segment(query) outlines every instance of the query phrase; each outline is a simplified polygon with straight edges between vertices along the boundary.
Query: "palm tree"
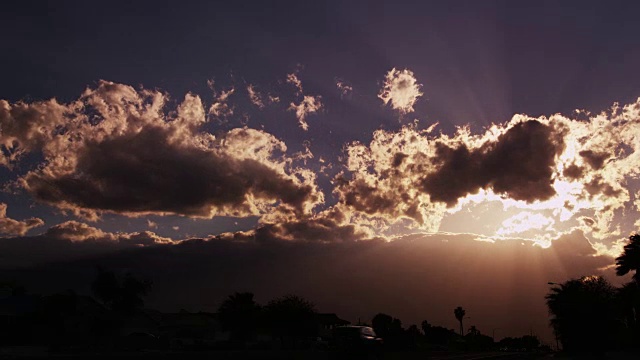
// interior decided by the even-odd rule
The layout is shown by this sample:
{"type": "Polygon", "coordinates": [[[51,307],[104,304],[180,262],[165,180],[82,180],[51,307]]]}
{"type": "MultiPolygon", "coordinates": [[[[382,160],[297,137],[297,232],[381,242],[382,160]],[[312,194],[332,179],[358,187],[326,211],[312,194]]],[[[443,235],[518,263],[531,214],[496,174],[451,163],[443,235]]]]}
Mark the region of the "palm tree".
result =
{"type": "Polygon", "coordinates": [[[638,271],[640,268],[640,237],[639,233],[634,235],[630,236],[628,244],[624,246],[624,251],[620,256],[616,258],[616,273],[619,277],[625,275],[631,271],[634,271],[633,280],[640,285],[640,272],[638,271]]]}
{"type": "Polygon", "coordinates": [[[613,337],[619,326],[619,319],[616,299],[617,291],[610,283],[600,276],[587,276],[579,279],[573,279],[552,288],[550,293],[546,295],[547,304],[549,312],[552,316],[551,324],[564,349],[568,351],[575,351],[602,352],[612,344],[613,337]]]}
{"type": "Polygon", "coordinates": [[[621,310],[623,313],[623,318],[627,326],[633,330],[631,331],[637,331],[638,320],[640,307],[640,284],[632,280],[631,282],[625,283],[622,287],[618,289],[618,295],[620,302],[621,310]]]}
{"type": "Polygon", "coordinates": [[[425,321],[422,321],[421,326],[423,332],[426,337],[428,338],[431,332],[432,326],[427,320],[423,320],[425,321]]]}
{"type": "Polygon", "coordinates": [[[480,335],[480,331],[477,329],[475,325],[472,325],[469,330],[468,333],[470,335],[473,337],[473,336],[477,336],[480,335]]]}
{"type": "Polygon", "coordinates": [[[460,325],[460,335],[464,336],[463,329],[463,319],[466,314],[466,312],[462,307],[458,306],[458,307],[454,309],[454,314],[457,320],[459,321],[460,325]]]}

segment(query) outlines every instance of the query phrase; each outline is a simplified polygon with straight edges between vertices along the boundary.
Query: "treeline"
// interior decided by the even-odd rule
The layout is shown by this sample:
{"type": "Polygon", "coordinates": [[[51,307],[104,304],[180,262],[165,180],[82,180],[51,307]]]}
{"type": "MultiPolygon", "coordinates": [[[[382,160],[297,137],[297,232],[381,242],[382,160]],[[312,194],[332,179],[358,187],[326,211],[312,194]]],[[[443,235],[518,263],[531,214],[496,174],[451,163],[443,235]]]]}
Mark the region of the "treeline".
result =
{"type": "Polygon", "coordinates": [[[640,330],[639,326],[640,296],[640,235],[631,235],[623,252],[616,260],[616,274],[621,277],[633,271],[632,281],[618,288],[612,285],[605,279],[599,276],[586,276],[561,283],[548,283],[554,286],[546,297],[547,306],[552,317],[551,324],[557,339],[564,351],[572,353],[602,353],[612,350],[640,349],[640,330]]]}
{"type": "Polygon", "coordinates": [[[464,334],[445,327],[432,325],[427,320],[421,321],[421,326],[411,325],[405,329],[400,320],[386,314],[380,313],[373,317],[371,325],[377,334],[384,339],[386,349],[395,350],[437,350],[445,351],[449,350],[470,351],[491,351],[495,350],[512,351],[550,351],[549,347],[542,347],[537,337],[528,335],[516,338],[508,337],[497,342],[490,336],[484,334],[472,324],[464,334]]]}
{"type": "MultiPolygon", "coordinates": [[[[144,298],[152,289],[151,281],[140,279],[129,273],[119,273],[99,269],[91,285],[92,296],[80,295],[72,291],[45,296],[30,294],[22,287],[8,282],[0,284],[0,345],[30,345],[45,346],[52,351],[92,351],[156,349],[325,349],[332,349],[332,329],[351,323],[331,313],[318,313],[313,303],[299,296],[288,295],[273,299],[264,304],[258,304],[251,292],[234,293],[225,298],[214,313],[181,311],[174,313],[163,313],[145,308],[144,298]]],[[[380,312],[368,322],[354,325],[370,326],[383,341],[383,348],[390,351],[422,350],[494,350],[500,348],[504,350],[538,349],[539,341],[527,341],[523,338],[506,339],[496,344],[491,337],[483,334],[474,326],[470,326],[466,333],[431,324],[425,320],[420,327],[412,325],[405,328],[400,320],[380,312]]],[[[459,306],[454,312],[456,318],[466,312],[459,306]]]]}

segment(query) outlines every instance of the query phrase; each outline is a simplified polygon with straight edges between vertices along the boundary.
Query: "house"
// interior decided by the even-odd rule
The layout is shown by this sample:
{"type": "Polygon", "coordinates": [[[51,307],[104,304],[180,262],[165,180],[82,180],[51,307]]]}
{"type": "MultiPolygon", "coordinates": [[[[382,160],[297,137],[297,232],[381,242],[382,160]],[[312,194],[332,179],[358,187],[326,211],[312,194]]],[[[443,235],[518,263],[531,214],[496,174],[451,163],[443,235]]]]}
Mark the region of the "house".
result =
{"type": "Polygon", "coordinates": [[[320,313],[316,315],[316,320],[318,332],[318,336],[326,339],[332,337],[332,331],[335,327],[348,325],[351,323],[348,321],[340,318],[334,313],[320,313]]]}

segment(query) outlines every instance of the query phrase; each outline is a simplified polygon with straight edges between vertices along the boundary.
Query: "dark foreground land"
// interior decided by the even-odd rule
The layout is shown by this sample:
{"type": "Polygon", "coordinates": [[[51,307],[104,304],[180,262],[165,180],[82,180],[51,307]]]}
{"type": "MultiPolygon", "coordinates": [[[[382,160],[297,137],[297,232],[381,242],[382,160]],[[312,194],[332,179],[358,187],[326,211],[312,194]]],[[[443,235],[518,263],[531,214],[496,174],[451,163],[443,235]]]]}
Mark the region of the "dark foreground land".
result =
{"type": "Polygon", "coordinates": [[[613,352],[607,353],[602,356],[595,356],[587,354],[579,355],[571,355],[560,353],[522,352],[471,352],[449,351],[388,351],[380,353],[366,353],[327,351],[297,350],[251,350],[247,351],[237,350],[193,351],[162,351],[108,352],[49,353],[44,347],[1,347],[0,352],[0,359],[119,359],[176,359],[195,360],[204,359],[227,360],[322,360],[338,359],[389,360],[506,360],[523,360],[546,359],[568,360],[587,359],[626,360],[640,359],[640,353],[634,352],[613,352]]]}
{"type": "Polygon", "coordinates": [[[187,352],[161,352],[153,351],[131,352],[122,352],[50,354],[42,348],[17,348],[0,348],[0,359],[36,359],[40,358],[63,359],[184,359],[194,359],[238,360],[242,359],[253,360],[296,360],[300,359],[319,360],[342,359],[409,360],[427,359],[432,360],[490,360],[494,359],[507,360],[514,360],[518,359],[527,360],[546,358],[551,358],[549,354],[523,352],[519,353],[495,352],[439,352],[401,351],[377,353],[365,353],[326,351],[306,351],[302,350],[280,351],[263,351],[259,350],[247,351],[209,351],[187,352]]]}

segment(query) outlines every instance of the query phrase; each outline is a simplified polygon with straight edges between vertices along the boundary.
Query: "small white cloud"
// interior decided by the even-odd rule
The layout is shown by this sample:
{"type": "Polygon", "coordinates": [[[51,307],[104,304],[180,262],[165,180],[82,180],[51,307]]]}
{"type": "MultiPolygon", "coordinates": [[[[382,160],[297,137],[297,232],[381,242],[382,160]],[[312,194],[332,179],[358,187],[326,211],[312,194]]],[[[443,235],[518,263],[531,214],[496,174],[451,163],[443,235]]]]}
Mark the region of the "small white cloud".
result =
{"type": "Polygon", "coordinates": [[[301,82],[297,76],[297,73],[289,73],[291,74],[287,74],[287,77],[286,82],[295,86],[297,90],[296,94],[298,95],[302,95],[303,93],[302,83],[301,82]]]}
{"type": "Polygon", "coordinates": [[[502,222],[502,227],[495,233],[498,235],[506,235],[519,234],[531,230],[540,230],[551,227],[555,222],[552,218],[546,217],[542,214],[529,212],[525,211],[509,218],[502,222]]]}
{"type": "Polygon", "coordinates": [[[417,81],[412,71],[405,69],[400,71],[394,68],[387,73],[383,87],[378,95],[378,96],[386,105],[390,103],[393,109],[398,111],[402,114],[406,114],[414,111],[413,105],[415,104],[418,98],[424,94],[420,90],[422,85],[417,83],[417,81]]]}
{"type": "Polygon", "coordinates": [[[219,119],[225,119],[233,115],[234,111],[233,107],[228,104],[228,100],[230,96],[234,93],[235,89],[233,87],[228,90],[218,93],[214,91],[214,100],[213,104],[209,107],[209,114],[219,119]]]}
{"type": "Polygon", "coordinates": [[[279,97],[270,95],[269,93],[261,93],[254,85],[250,84],[247,87],[247,92],[249,96],[250,102],[262,110],[266,105],[274,103],[278,103],[280,101],[279,97]]]}
{"type": "Polygon", "coordinates": [[[256,106],[262,110],[265,106],[264,102],[261,95],[255,88],[253,85],[249,84],[247,87],[247,91],[249,95],[250,101],[256,106]]]}
{"type": "Polygon", "coordinates": [[[304,96],[303,100],[299,104],[291,103],[289,109],[290,110],[295,110],[298,121],[301,128],[306,131],[308,130],[308,123],[306,122],[306,118],[309,114],[319,112],[317,111],[321,110],[323,105],[321,101],[321,96],[304,96]]]}
{"type": "Polygon", "coordinates": [[[353,90],[353,87],[349,84],[343,80],[339,79],[336,79],[336,86],[339,91],[341,95],[341,99],[351,94],[353,90]]]}
{"type": "Polygon", "coordinates": [[[278,103],[280,102],[280,98],[277,96],[268,95],[269,102],[274,103],[278,103]]]}

